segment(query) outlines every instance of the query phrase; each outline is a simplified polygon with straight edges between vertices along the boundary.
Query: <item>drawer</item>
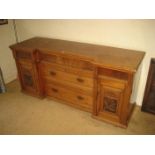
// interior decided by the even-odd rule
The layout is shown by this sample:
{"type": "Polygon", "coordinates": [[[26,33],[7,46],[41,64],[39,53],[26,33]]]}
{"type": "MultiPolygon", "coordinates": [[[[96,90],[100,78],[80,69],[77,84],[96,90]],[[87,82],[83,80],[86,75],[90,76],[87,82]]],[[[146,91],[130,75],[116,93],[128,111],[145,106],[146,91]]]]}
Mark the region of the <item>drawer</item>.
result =
{"type": "Polygon", "coordinates": [[[51,84],[46,84],[45,87],[45,93],[49,96],[65,101],[66,101],[74,105],[77,105],[83,108],[90,109],[92,109],[93,103],[93,98],[90,96],[85,95],[69,89],[67,89],[64,87],[53,83],[51,84]]]}
{"type": "Polygon", "coordinates": [[[129,79],[129,75],[125,72],[115,70],[104,68],[98,68],[98,72],[99,76],[105,76],[117,79],[124,80],[128,80],[129,79]]]}
{"type": "Polygon", "coordinates": [[[72,67],[82,69],[89,70],[93,71],[94,69],[94,65],[88,61],[76,59],[77,58],[70,58],[67,56],[63,56],[57,55],[46,53],[40,52],[40,57],[42,61],[50,62],[55,63],[69,67],[72,67]]]}
{"type": "Polygon", "coordinates": [[[54,63],[50,63],[45,61],[41,61],[40,66],[43,70],[50,69],[48,68],[53,69],[60,71],[74,74],[79,75],[81,75],[85,77],[93,78],[94,76],[94,71],[92,71],[81,69],[70,67],[62,65],[61,65],[54,63]]]}
{"type": "Polygon", "coordinates": [[[19,59],[25,59],[29,60],[32,59],[32,54],[29,52],[28,51],[16,50],[15,53],[16,58],[19,59]]]}
{"type": "Polygon", "coordinates": [[[69,68],[71,67],[62,67],[59,65],[57,65],[53,63],[47,63],[43,62],[40,64],[41,70],[41,71],[43,78],[45,78],[51,80],[64,81],[69,82],[76,85],[81,86],[83,86],[91,88],[93,87],[93,72],[91,71],[87,71],[85,72],[84,70],[69,68]]]}
{"type": "MultiPolygon", "coordinates": [[[[119,79],[112,78],[105,76],[99,76],[98,81],[100,84],[101,85],[110,86],[114,88],[117,88],[122,90],[125,89],[126,85],[127,85],[127,81],[123,80],[119,80],[119,79]]],[[[113,95],[115,96],[114,93],[113,95]]]]}
{"type": "Polygon", "coordinates": [[[81,94],[88,95],[86,96],[91,96],[92,98],[94,91],[93,93],[93,88],[80,86],[81,85],[77,85],[73,83],[68,82],[64,81],[66,82],[63,81],[53,80],[46,78],[42,79],[44,80],[44,84],[46,85],[55,83],[54,84],[58,85],[56,86],[65,87],[65,89],[68,89],[73,91],[74,92],[75,91],[81,94]]]}

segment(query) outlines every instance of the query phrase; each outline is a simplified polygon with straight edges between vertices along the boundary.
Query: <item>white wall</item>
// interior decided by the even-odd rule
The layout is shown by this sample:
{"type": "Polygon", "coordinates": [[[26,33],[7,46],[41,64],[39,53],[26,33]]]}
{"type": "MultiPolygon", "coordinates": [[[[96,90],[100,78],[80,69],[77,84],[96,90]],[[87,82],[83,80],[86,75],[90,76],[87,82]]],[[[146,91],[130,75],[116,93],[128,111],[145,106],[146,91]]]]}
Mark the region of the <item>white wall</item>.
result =
{"type": "Polygon", "coordinates": [[[126,48],[145,51],[146,53],[143,63],[141,67],[142,68],[141,73],[140,79],[136,81],[136,85],[135,86],[137,91],[135,97],[135,99],[138,105],[142,104],[143,97],[149,65],[150,59],[151,57],[155,57],[155,20],[16,20],[19,39],[21,41],[28,38],[35,36],[41,36],[53,38],[57,38],[76,41],[86,42],[106,45],[124,48],[126,48]]]}
{"type": "Polygon", "coordinates": [[[2,70],[5,82],[7,83],[13,80],[17,77],[17,73],[15,63],[11,50],[9,49],[9,45],[14,44],[15,42],[15,38],[13,26],[13,22],[14,21],[10,20],[9,19],[8,24],[2,25],[0,25],[0,66],[2,70]]]}

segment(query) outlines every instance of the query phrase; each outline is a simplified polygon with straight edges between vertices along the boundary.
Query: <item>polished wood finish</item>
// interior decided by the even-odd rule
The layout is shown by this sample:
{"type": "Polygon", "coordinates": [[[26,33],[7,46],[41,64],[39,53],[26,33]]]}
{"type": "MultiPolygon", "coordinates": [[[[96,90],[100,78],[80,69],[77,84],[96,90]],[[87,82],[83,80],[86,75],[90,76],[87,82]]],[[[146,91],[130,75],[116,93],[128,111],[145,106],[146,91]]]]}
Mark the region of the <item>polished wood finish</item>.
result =
{"type": "Polygon", "coordinates": [[[152,57],[150,64],[150,65],[147,81],[145,91],[145,93],[142,106],[142,111],[148,112],[154,114],[155,114],[155,59],[153,58],[152,57]]]}
{"type": "Polygon", "coordinates": [[[82,108],[84,109],[82,110],[90,111],[90,112],[92,111],[93,97],[89,95],[84,94],[86,93],[80,93],[82,92],[78,91],[72,89],[67,86],[65,88],[65,85],[62,85],[58,83],[54,82],[51,82],[47,84],[46,83],[45,88],[46,94],[49,96],[54,97],[58,99],[66,101],[74,105],[76,105],[82,108]]]}
{"type": "Polygon", "coordinates": [[[60,100],[70,105],[92,113],[92,117],[109,122],[122,127],[127,127],[129,117],[133,106],[129,103],[131,94],[132,93],[133,77],[144,56],[144,52],[111,47],[69,41],[54,39],[36,37],[11,46],[10,46],[15,57],[22,91],[40,97],[49,97],[53,99],[60,100]]]}
{"type": "MultiPolygon", "coordinates": [[[[118,125],[120,122],[124,122],[120,119],[122,118],[121,115],[123,115],[123,108],[122,108],[125,97],[125,93],[127,88],[127,81],[115,79],[116,78],[111,78],[104,76],[99,76],[99,83],[98,92],[100,92],[98,97],[97,106],[97,115],[102,118],[105,119],[111,120],[115,122],[118,122],[118,125]]],[[[127,123],[126,121],[125,123],[127,123]]]]}
{"type": "Polygon", "coordinates": [[[73,83],[74,84],[92,88],[93,86],[93,72],[91,71],[92,72],[88,71],[90,72],[83,70],[76,69],[69,67],[65,67],[51,63],[42,62],[41,64],[40,62],[40,65],[43,77],[48,78],[52,80],[61,80],[73,83]]]}

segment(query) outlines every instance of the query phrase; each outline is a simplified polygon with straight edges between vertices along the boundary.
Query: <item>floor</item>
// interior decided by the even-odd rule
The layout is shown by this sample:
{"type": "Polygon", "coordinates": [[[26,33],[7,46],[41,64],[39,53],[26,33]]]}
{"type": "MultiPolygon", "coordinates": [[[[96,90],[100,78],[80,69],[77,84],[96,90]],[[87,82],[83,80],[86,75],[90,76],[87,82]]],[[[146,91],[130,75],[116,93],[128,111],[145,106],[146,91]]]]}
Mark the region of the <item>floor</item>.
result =
{"type": "Polygon", "coordinates": [[[18,81],[14,81],[7,85],[7,92],[0,95],[0,134],[3,135],[12,135],[10,134],[17,135],[28,135],[36,134],[39,135],[57,134],[61,135],[64,134],[71,135],[75,134],[86,135],[91,134],[96,135],[101,134],[103,135],[108,134],[115,134],[119,135],[124,134],[155,134],[155,115],[150,114],[141,112],[140,107],[136,107],[133,112],[129,125],[127,129],[120,128],[107,123],[96,120],[91,118],[91,114],[71,107],[67,105],[53,101],[49,99],[45,99],[41,100],[37,98],[26,95],[20,92],[20,89],[18,81]]]}

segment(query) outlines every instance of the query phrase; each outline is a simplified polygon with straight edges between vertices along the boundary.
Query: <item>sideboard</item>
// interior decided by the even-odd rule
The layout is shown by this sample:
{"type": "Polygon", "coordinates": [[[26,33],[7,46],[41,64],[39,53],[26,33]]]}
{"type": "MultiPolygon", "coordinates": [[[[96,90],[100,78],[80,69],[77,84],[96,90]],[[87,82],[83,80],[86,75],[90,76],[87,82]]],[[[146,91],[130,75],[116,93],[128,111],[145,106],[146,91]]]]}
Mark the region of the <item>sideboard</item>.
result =
{"type": "Polygon", "coordinates": [[[132,92],[134,76],[145,54],[144,52],[125,49],[111,47],[99,45],[84,43],[63,40],[37,37],[35,37],[10,46],[13,52],[13,55],[15,59],[19,77],[22,92],[41,98],[48,97],[59,101],[91,113],[93,118],[108,122],[121,127],[127,127],[131,112],[134,104],[129,102],[132,92]]]}

